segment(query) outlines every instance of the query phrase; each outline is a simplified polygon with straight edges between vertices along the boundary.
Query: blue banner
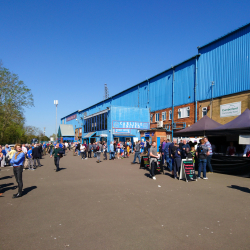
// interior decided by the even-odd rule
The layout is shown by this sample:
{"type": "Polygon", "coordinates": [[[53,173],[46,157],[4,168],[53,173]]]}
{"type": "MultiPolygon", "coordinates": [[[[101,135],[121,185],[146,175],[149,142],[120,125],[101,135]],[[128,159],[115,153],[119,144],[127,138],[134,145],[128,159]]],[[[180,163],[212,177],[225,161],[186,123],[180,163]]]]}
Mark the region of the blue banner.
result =
{"type": "Polygon", "coordinates": [[[140,129],[138,130],[142,129],[145,130],[150,129],[150,123],[148,122],[138,122],[122,121],[113,121],[113,129],[140,129]]]}
{"type": "Polygon", "coordinates": [[[63,137],[64,142],[66,140],[72,140],[73,142],[74,138],[75,137],[63,137]]]}

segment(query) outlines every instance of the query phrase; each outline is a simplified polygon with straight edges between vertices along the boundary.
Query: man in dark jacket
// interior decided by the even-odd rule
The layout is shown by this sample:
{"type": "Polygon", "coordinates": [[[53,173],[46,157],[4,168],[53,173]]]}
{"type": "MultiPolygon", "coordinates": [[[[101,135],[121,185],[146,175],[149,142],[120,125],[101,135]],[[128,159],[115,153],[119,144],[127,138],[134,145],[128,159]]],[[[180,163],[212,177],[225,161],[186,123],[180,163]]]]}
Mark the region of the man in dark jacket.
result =
{"type": "Polygon", "coordinates": [[[42,155],[43,151],[42,144],[39,144],[39,147],[40,157],[38,158],[42,159],[42,155]]]}
{"type": "Polygon", "coordinates": [[[40,160],[41,153],[40,148],[36,143],[34,147],[32,150],[32,155],[34,162],[34,166],[35,170],[37,166],[36,163],[37,163],[39,167],[41,167],[40,160]]]}
{"type": "Polygon", "coordinates": [[[51,157],[50,155],[51,159],[53,154],[54,156],[54,163],[56,166],[56,172],[58,172],[60,170],[59,165],[60,158],[61,154],[59,153],[63,153],[62,149],[59,147],[59,143],[57,143],[53,151],[51,157]]]}

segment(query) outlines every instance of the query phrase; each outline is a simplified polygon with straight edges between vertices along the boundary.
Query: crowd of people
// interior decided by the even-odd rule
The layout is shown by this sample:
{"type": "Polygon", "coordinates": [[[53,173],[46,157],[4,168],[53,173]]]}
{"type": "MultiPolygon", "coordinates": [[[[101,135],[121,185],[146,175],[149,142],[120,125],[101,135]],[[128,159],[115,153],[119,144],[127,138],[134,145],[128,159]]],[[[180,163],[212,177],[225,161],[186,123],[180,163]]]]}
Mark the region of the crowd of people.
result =
{"type": "MultiPolygon", "coordinates": [[[[136,164],[137,159],[141,164],[141,154],[149,156],[150,166],[150,174],[152,179],[156,180],[155,171],[158,161],[170,171],[174,179],[177,179],[177,175],[180,176],[180,170],[182,159],[192,159],[195,167],[196,163],[198,167],[198,179],[201,179],[201,173],[203,170],[203,179],[206,180],[208,179],[206,175],[208,167],[209,173],[213,173],[213,169],[211,163],[211,159],[215,148],[209,141],[207,137],[203,137],[199,142],[186,141],[185,139],[177,143],[177,139],[174,139],[171,143],[169,139],[164,139],[160,146],[157,149],[155,140],[151,144],[149,140],[143,141],[137,141],[133,143],[130,141],[123,142],[111,141],[109,145],[104,141],[100,141],[87,144],[85,140],[84,143],[77,142],[53,143],[54,142],[39,144],[16,144],[14,148],[8,145],[2,146],[0,144],[0,163],[1,167],[9,166],[13,168],[14,175],[18,184],[18,193],[12,196],[15,198],[22,197],[22,189],[23,185],[22,180],[22,173],[24,169],[34,170],[41,166],[40,160],[43,155],[49,154],[51,158],[54,157],[54,163],[56,167],[56,173],[60,170],[59,165],[60,159],[66,155],[66,151],[72,151],[74,156],[80,156],[81,160],[86,160],[89,158],[97,158],[97,163],[101,163],[101,156],[103,153],[103,160],[107,160],[109,155],[109,160],[118,160],[128,158],[132,154],[134,154],[132,164],[136,164]]],[[[231,143],[227,150],[229,155],[233,155],[236,151],[232,143],[231,143]]],[[[250,145],[247,145],[244,152],[245,156],[250,156],[250,145]]]]}

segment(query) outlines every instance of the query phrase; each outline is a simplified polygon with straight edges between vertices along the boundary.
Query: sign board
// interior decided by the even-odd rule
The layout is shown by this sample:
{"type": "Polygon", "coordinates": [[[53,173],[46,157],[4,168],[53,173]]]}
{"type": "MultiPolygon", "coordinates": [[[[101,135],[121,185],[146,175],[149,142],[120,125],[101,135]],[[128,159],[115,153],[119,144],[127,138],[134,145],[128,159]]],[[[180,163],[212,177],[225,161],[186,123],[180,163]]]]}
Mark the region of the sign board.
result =
{"type": "Polygon", "coordinates": [[[77,118],[77,115],[75,114],[76,115],[72,115],[66,118],[66,121],[69,121],[77,118]]]}
{"type": "Polygon", "coordinates": [[[150,137],[150,133],[144,133],[144,137],[150,137]]]}
{"type": "Polygon", "coordinates": [[[126,133],[130,134],[131,133],[131,129],[114,129],[114,133],[124,133],[122,134],[126,133]]]}
{"type": "Polygon", "coordinates": [[[221,105],[220,106],[220,117],[224,117],[237,116],[241,114],[241,102],[234,102],[236,103],[232,103],[221,105]]]}
{"type": "Polygon", "coordinates": [[[63,141],[71,141],[72,140],[73,142],[74,138],[75,137],[63,137],[63,141]]]}
{"type": "Polygon", "coordinates": [[[133,141],[136,142],[138,141],[138,137],[133,137],[133,141]]]}
{"type": "Polygon", "coordinates": [[[250,135],[239,135],[239,144],[242,145],[249,145],[250,143],[250,135]]]}
{"type": "Polygon", "coordinates": [[[140,122],[124,121],[113,121],[112,124],[113,129],[138,129],[138,130],[142,129],[147,130],[145,129],[150,129],[150,125],[149,122],[140,122]]]}
{"type": "Polygon", "coordinates": [[[50,137],[50,141],[54,141],[54,137],[50,137]]]}
{"type": "Polygon", "coordinates": [[[151,136],[155,136],[154,135],[153,131],[151,136]]]}
{"type": "Polygon", "coordinates": [[[193,160],[191,159],[182,159],[180,174],[180,176],[179,180],[182,179],[186,179],[186,182],[193,180],[197,180],[195,172],[194,163],[193,165],[193,160]]]}

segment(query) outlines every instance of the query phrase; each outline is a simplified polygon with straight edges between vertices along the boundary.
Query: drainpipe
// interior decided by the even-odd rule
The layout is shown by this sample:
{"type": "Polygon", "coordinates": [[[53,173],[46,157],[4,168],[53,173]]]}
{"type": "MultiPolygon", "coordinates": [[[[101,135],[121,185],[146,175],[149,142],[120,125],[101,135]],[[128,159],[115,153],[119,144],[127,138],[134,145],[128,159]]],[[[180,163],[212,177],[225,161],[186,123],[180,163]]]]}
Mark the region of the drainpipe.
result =
{"type": "Polygon", "coordinates": [[[138,86],[138,109],[139,107],[139,84],[138,86]]]}
{"type": "Polygon", "coordinates": [[[149,80],[147,78],[148,86],[148,103],[147,101],[149,107],[149,80]]]}
{"type": "Polygon", "coordinates": [[[174,77],[175,71],[173,66],[172,69],[173,67],[173,71],[172,86],[172,142],[173,140],[173,131],[174,117],[174,77]]]}
{"type": "Polygon", "coordinates": [[[199,56],[196,56],[195,69],[195,82],[194,93],[195,97],[194,95],[195,101],[195,124],[197,121],[197,75],[198,69],[198,65],[197,63],[198,59],[197,57],[199,56]]]}

